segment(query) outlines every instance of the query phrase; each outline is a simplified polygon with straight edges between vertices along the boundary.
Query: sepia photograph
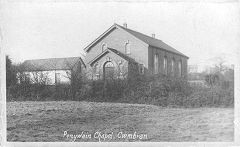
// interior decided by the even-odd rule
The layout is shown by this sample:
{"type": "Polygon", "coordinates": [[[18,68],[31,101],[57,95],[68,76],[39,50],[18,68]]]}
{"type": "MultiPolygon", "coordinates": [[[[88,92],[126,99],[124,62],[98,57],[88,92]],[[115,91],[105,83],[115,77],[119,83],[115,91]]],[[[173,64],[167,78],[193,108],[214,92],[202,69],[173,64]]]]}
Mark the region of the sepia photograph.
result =
{"type": "Polygon", "coordinates": [[[14,0],[10,2],[1,2],[0,11],[1,62],[1,114],[2,118],[0,140],[3,144],[18,142],[76,142],[80,143],[87,142],[130,142],[181,143],[229,143],[233,146],[237,141],[236,123],[240,124],[236,118],[239,112],[236,108],[236,80],[239,75],[235,73],[239,66],[240,30],[239,1],[221,2],[198,2],[134,1],[67,2],[39,2],[18,2],[14,0]]]}

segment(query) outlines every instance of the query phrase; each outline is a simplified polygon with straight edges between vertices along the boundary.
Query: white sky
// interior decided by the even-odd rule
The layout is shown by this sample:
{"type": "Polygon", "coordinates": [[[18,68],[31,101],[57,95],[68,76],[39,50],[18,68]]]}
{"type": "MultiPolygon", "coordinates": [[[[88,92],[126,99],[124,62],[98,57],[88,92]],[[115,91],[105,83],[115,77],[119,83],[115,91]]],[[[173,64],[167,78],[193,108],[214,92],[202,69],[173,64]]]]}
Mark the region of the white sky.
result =
{"type": "Polygon", "coordinates": [[[212,62],[209,59],[219,56],[224,57],[228,63],[237,63],[236,55],[240,55],[238,49],[240,49],[240,35],[239,6],[237,2],[227,3],[196,3],[176,2],[178,3],[160,2],[143,3],[112,2],[86,3],[75,2],[71,3],[15,3],[2,5],[2,15],[0,21],[2,33],[3,46],[14,62],[21,62],[27,59],[35,59],[57,57],[63,57],[80,56],[86,46],[107,29],[115,22],[121,25],[127,21],[128,28],[150,35],[155,32],[157,38],[168,44],[190,57],[189,64],[206,64],[212,62]]]}

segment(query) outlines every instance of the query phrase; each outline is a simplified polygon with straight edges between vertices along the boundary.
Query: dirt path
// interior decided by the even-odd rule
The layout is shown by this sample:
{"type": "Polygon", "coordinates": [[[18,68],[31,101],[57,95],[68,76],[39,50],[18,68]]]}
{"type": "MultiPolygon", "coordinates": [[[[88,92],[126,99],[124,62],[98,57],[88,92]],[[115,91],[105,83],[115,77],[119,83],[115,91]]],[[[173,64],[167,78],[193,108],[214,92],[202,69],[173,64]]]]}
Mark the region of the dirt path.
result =
{"type": "Polygon", "coordinates": [[[8,141],[72,141],[69,137],[64,136],[64,130],[70,135],[84,134],[86,138],[76,138],[75,141],[99,141],[99,138],[95,138],[93,137],[96,132],[101,132],[103,137],[106,133],[106,137],[105,141],[233,141],[233,109],[227,108],[211,108],[189,109],[162,108],[150,105],[130,104],[108,103],[78,102],[7,102],[7,137],[8,141]],[[119,132],[127,134],[147,134],[147,138],[140,139],[118,138],[117,136],[119,132]],[[92,138],[87,138],[88,134],[92,134],[92,138]],[[113,133],[113,138],[107,137],[113,133]]]}

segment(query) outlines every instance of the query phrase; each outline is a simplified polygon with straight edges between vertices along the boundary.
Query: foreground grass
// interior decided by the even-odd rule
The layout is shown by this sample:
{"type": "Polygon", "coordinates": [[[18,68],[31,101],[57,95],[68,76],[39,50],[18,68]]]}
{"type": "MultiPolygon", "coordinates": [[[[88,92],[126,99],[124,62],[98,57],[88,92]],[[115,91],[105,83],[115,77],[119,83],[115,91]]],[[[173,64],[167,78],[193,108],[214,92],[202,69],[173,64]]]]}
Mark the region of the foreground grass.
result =
{"type": "MultiPolygon", "coordinates": [[[[215,141],[233,141],[234,132],[233,123],[234,117],[232,108],[194,108],[190,109],[174,108],[165,108],[149,105],[132,104],[110,103],[78,102],[57,102],[54,101],[50,102],[7,102],[7,140],[10,141],[71,141],[73,140],[64,136],[64,130],[71,134],[92,134],[92,138],[79,138],[74,141],[99,141],[99,139],[93,137],[95,132],[100,132],[104,134],[123,132],[123,133],[130,134],[135,132],[138,134],[147,134],[147,138],[143,139],[116,138],[116,134],[114,138],[106,138],[105,141],[215,141]]],[[[100,141],[104,141],[104,139],[100,139],[100,141]]]]}

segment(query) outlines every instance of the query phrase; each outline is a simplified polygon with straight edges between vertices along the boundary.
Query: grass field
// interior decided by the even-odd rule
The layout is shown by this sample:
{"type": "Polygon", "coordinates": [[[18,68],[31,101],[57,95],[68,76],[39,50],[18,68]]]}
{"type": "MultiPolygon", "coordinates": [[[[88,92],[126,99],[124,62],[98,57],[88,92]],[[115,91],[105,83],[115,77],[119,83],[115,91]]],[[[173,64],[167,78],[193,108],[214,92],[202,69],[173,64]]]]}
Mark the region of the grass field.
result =
{"type": "Polygon", "coordinates": [[[149,105],[132,104],[110,103],[78,102],[67,102],[63,101],[57,102],[54,101],[50,102],[7,102],[7,141],[46,141],[50,142],[57,141],[126,141],[163,141],[180,142],[185,141],[189,142],[200,141],[209,141],[213,142],[220,141],[233,141],[234,133],[233,121],[234,119],[234,112],[232,108],[193,108],[189,109],[177,108],[165,108],[149,105]],[[124,134],[135,134],[139,135],[137,136],[145,135],[145,138],[131,138],[131,135],[124,136],[124,134]],[[118,135],[120,131],[122,134],[118,135]]]}

